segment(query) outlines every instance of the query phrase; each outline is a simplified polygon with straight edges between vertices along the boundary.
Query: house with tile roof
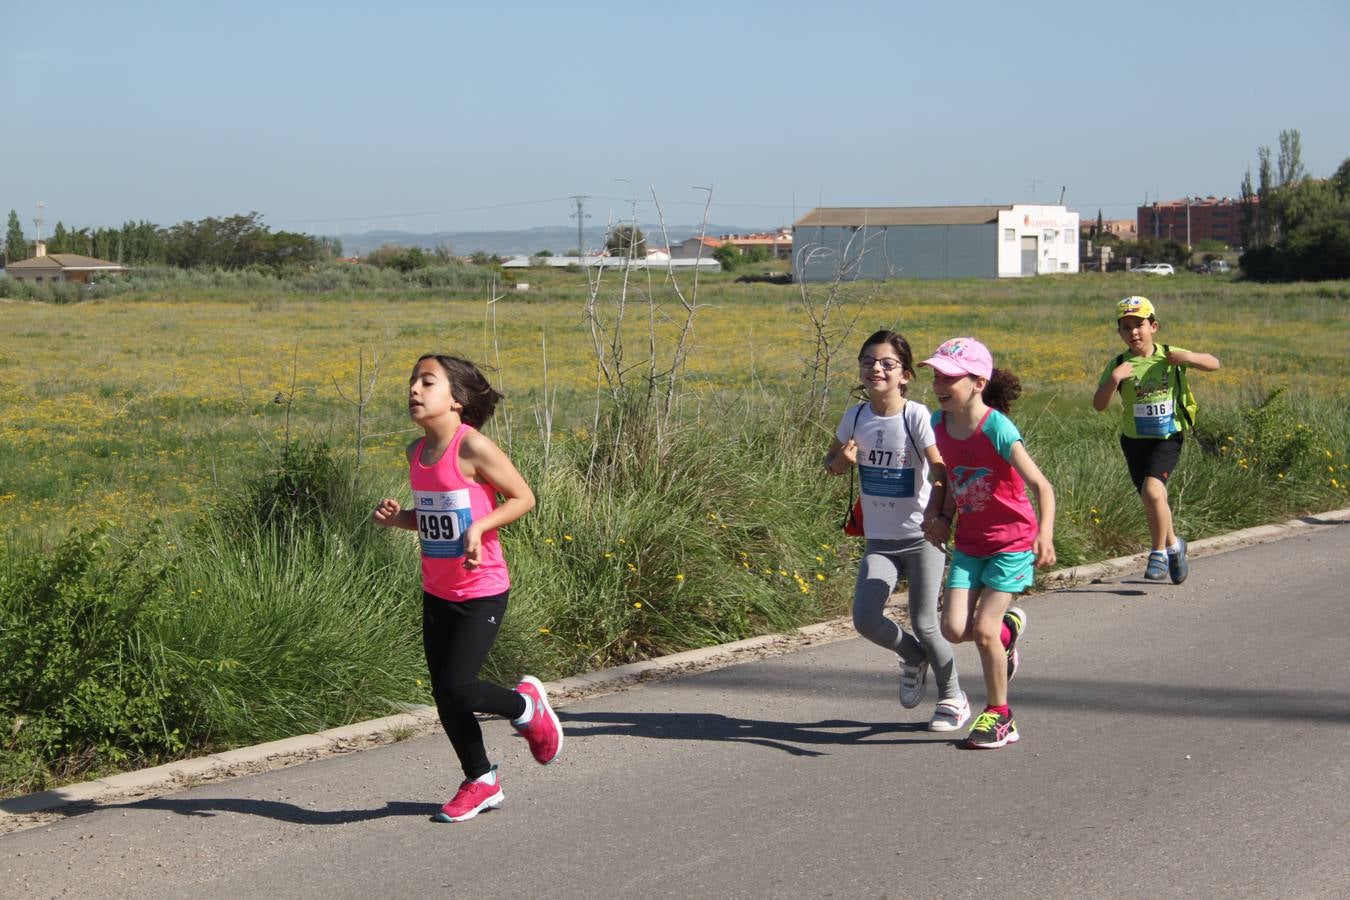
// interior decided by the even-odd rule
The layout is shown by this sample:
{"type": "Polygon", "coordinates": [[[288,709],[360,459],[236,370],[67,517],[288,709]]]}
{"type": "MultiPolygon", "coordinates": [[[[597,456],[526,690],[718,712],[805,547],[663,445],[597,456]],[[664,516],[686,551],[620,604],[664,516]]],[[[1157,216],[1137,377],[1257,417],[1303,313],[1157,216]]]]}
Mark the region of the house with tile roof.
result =
{"type": "Polygon", "coordinates": [[[47,254],[44,243],[36,242],[37,255],[29,259],[8,264],[4,270],[9,277],[38,284],[51,284],[66,283],[91,284],[101,275],[126,272],[127,268],[114,262],[76,254],[47,254]]]}

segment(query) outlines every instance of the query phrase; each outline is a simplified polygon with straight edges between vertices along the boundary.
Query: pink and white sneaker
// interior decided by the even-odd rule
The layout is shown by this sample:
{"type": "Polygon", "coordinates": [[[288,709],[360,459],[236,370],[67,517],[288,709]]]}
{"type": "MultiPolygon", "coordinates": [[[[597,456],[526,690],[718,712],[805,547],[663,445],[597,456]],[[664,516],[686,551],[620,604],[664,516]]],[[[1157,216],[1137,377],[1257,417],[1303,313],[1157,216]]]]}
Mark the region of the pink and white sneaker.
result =
{"type": "Polygon", "coordinates": [[[525,725],[515,725],[518,732],[526,739],[534,759],[543,766],[551,763],[561,752],[563,741],[563,733],[559,720],[549,704],[543,684],[533,676],[525,676],[514,690],[529,697],[533,702],[533,715],[525,725]]]}
{"type": "Polygon", "coordinates": [[[496,765],[491,770],[492,782],[488,783],[481,779],[466,779],[460,786],[454,797],[444,805],[434,817],[435,821],[452,823],[465,821],[474,817],[480,812],[500,807],[505,798],[496,775],[496,765]]]}

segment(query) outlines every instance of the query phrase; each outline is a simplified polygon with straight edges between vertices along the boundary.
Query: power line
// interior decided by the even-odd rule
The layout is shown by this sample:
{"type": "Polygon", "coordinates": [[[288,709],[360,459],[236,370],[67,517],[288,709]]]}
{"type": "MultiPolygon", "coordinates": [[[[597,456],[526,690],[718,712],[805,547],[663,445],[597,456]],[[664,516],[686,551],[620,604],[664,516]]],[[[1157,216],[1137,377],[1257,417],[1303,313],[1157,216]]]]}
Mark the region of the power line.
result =
{"type": "Polygon", "coordinates": [[[464,212],[483,211],[560,202],[572,198],[564,197],[557,197],[526,201],[415,212],[367,215],[355,215],[320,219],[308,218],[277,221],[275,225],[296,224],[315,224],[350,221],[406,218],[464,212]]]}

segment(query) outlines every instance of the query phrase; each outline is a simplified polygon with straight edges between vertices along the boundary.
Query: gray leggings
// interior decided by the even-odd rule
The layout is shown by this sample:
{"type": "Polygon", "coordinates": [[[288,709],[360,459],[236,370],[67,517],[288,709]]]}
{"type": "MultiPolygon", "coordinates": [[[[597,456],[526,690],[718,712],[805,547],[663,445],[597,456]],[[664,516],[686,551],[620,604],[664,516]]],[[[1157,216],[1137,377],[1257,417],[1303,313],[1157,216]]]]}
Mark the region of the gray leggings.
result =
{"type": "Polygon", "coordinates": [[[874,643],[893,651],[911,665],[926,657],[933,671],[940,699],[954,699],[961,694],[951,645],[940,633],[938,610],[945,556],[942,552],[922,537],[909,540],[867,540],[856,583],[853,606],[853,623],[859,634],[874,643]],[[908,582],[908,613],[917,637],[904,631],[884,613],[885,607],[902,574],[908,582]]]}

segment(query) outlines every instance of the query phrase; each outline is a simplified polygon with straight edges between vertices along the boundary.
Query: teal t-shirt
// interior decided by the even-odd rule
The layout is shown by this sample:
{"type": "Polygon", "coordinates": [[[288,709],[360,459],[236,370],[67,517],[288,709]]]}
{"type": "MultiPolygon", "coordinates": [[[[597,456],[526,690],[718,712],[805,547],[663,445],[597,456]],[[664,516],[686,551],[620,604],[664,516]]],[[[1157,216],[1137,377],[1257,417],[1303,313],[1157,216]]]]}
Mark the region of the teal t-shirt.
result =
{"type": "MultiPolygon", "coordinates": [[[[1118,392],[1122,402],[1121,429],[1125,436],[1135,438],[1153,438],[1162,439],[1185,429],[1184,420],[1175,408],[1178,391],[1174,389],[1174,367],[1167,363],[1162,344],[1156,343],[1150,356],[1134,356],[1127,351],[1124,358],[1131,363],[1133,374],[1121,382],[1118,392]]],[[[1099,379],[1098,387],[1108,382],[1117,364],[1115,356],[1105,366],[1099,379]]],[[[1182,348],[1167,345],[1169,350],[1186,352],[1182,348]]]]}

